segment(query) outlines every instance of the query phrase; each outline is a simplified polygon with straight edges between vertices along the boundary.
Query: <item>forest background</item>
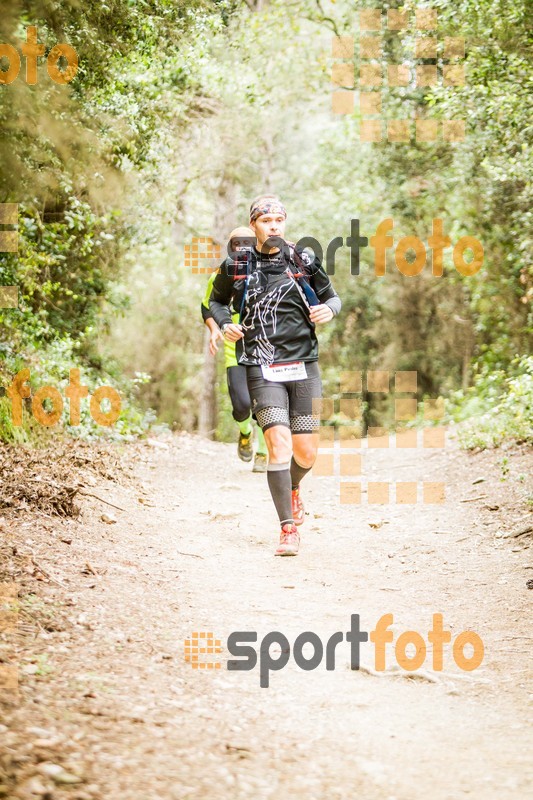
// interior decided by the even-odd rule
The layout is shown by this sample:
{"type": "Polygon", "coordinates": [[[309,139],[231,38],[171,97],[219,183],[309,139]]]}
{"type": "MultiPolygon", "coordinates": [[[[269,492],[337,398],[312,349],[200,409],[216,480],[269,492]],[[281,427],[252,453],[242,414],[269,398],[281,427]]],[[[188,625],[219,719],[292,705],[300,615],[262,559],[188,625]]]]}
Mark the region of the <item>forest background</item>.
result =
{"type": "MultiPolygon", "coordinates": [[[[531,101],[533,84],[525,0],[437,0],[439,55],[437,61],[414,61],[416,3],[362,3],[328,0],[260,1],[216,0],[108,0],[104,2],[2,1],[0,41],[20,47],[31,24],[48,52],[57,42],[68,42],[79,54],[79,71],[67,86],[52,82],[41,57],[36,85],[26,84],[24,58],[18,79],[0,87],[0,203],[18,203],[18,253],[0,253],[0,286],[18,285],[20,307],[0,309],[0,386],[6,387],[20,368],[30,367],[32,389],[49,383],[64,391],[71,368],[79,368],[89,388],[112,383],[125,399],[120,419],[110,430],[95,425],[85,407],[81,426],[69,429],[66,410],[61,429],[75,436],[130,440],[157,423],[227,439],[235,435],[224,389],[224,363],[209,358],[199,307],[208,276],[193,273],[185,261],[185,247],[196,237],[210,236],[224,247],[230,229],[246,222],[250,199],[263,190],[279,193],[289,210],[287,233],[293,240],[312,235],[324,246],[337,236],[348,237],[351,219],[360,219],[362,235],[372,236],[380,220],[394,219],[394,241],[411,234],[426,242],[437,217],[454,244],[461,236],[474,236],[484,245],[484,268],[469,278],[458,273],[447,249],[442,278],[432,276],[430,262],[417,277],[406,277],[396,269],[391,248],[385,277],[375,277],[372,247],[362,248],[360,275],[350,275],[350,250],[338,250],[334,284],[343,301],[343,313],[320,331],[323,375],[327,396],[339,394],[339,374],[345,370],[417,370],[419,397],[446,397],[448,418],[463,422],[463,442],[470,447],[498,444],[506,438],[533,442],[533,359],[530,354],[533,314],[531,101]],[[332,37],[354,36],[353,75],[359,74],[359,11],[367,8],[406,10],[410,23],[400,32],[382,28],[383,63],[436,63],[441,70],[444,37],[462,37],[466,41],[464,86],[382,88],[384,118],[465,119],[465,141],[361,142],[358,97],[352,114],[332,114],[332,37]]],[[[0,396],[0,440],[39,443],[47,433],[27,412],[23,428],[13,427],[9,398],[0,396]]],[[[367,423],[392,424],[391,398],[363,396],[367,423]]]]}

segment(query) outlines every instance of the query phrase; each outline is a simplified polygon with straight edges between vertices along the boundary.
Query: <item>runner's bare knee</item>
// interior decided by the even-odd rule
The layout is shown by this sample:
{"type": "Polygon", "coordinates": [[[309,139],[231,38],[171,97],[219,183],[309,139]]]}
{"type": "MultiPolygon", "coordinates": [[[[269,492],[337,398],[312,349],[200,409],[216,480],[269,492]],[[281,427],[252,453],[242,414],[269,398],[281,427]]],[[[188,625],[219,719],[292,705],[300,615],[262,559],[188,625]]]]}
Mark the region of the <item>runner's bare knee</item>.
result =
{"type": "Polygon", "coordinates": [[[296,434],[292,440],[294,458],[301,467],[312,467],[316,459],[318,443],[318,436],[315,434],[296,434]]]}
{"type": "Polygon", "coordinates": [[[267,429],[264,434],[268,449],[271,463],[284,463],[290,461],[291,451],[291,435],[290,430],[286,427],[281,425],[277,425],[267,429]]]}

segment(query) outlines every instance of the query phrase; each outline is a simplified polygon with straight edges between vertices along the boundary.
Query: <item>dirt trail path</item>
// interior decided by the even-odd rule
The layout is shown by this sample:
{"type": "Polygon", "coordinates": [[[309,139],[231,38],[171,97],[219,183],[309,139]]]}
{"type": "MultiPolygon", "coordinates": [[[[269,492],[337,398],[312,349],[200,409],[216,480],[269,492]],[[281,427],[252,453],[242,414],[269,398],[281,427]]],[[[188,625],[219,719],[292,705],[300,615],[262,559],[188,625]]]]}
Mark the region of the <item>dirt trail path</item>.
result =
{"type": "MultiPolygon", "coordinates": [[[[22,542],[29,542],[40,565],[64,585],[40,584],[42,611],[54,609],[57,622],[33,634],[22,625],[17,634],[21,668],[20,704],[6,707],[1,762],[8,774],[18,773],[16,789],[6,781],[0,797],[123,800],[199,800],[277,798],[394,800],[476,798],[525,798],[532,791],[531,730],[528,726],[528,664],[531,630],[528,624],[528,553],[522,538],[511,541],[495,535],[524,521],[524,507],[511,514],[495,508],[497,494],[506,495],[495,455],[470,456],[454,449],[415,457],[408,451],[380,451],[367,460],[367,474],[379,480],[446,480],[448,499],[444,505],[339,505],[336,479],[309,477],[304,495],[308,511],[298,559],[273,558],[278,528],[264,477],[237,460],[232,446],[175,436],[168,447],[146,448],[136,467],[137,481],[123,488],[106,481],[89,490],[127,510],[114,512],[93,498],[86,498],[81,522],[33,526],[23,531],[22,542]],[[455,637],[464,630],[475,630],[485,642],[485,661],[475,672],[461,672],[453,662],[450,645],[445,646],[444,675],[435,683],[389,671],[381,677],[349,669],[350,647],[345,640],[336,647],[336,670],[302,671],[291,657],[285,669],[271,674],[269,688],[259,687],[259,668],[246,672],[227,671],[225,642],[232,631],[282,632],[292,644],[301,631],[315,631],[324,643],[335,631],[349,631],[351,614],[359,614],[363,630],[371,631],[382,614],[394,614],[394,641],[405,630],[419,631],[425,639],[436,611],[455,637]],[[213,631],[222,642],[221,669],[194,669],[184,661],[184,641],[193,631],[213,631]],[[101,513],[116,513],[117,524],[104,524],[101,513]]],[[[361,645],[362,664],[374,667],[373,645],[361,645]]],[[[387,644],[387,666],[394,665],[394,647],[387,644]]],[[[518,461],[531,465],[531,454],[521,453],[518,461]]],[[[424,669],[431,671],[430,647],[424,669]]]]}

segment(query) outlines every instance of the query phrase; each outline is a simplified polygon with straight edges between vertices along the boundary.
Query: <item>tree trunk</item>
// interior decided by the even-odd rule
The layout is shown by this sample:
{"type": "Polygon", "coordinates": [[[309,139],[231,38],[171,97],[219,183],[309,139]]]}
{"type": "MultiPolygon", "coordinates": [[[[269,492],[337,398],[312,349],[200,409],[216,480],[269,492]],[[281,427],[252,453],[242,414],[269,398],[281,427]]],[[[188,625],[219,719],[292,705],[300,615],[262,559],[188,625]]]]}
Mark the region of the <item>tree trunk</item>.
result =
{"type": "Polygon", "coordinates": [[[212,439],[216,430],[217,414],[217,401],[215,389],[216,379],[216,358],[209,353],[209,340],[210,336],[208,328],[205,327],[203,354],[202,389],[200,397],[199,414],[199,432],[201,436],[212,439]]]}
{"type": "Polygon", "coordinates": [[[251,11],[256,12],[261,12],[263,9],[265,0],[246,0],[246,3],[251,11]]]}

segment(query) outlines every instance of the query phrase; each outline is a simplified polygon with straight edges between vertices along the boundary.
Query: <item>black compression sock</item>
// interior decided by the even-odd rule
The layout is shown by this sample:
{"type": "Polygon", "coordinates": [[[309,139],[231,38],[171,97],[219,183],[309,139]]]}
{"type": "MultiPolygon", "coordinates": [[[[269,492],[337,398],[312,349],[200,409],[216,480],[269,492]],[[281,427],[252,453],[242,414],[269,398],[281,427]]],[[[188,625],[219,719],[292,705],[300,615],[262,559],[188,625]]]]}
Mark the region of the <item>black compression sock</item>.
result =
{"type": "Polygon", "coordinates": [[[292,456],[290,464],[290,472],[292,487],[293,490],[298,488],[301,481],[306,474],[310,471],[311,467],[307,468],[299,465],[292,456]]]}
{"type": "Polygon", "coordinates": [[[289,464],[269,464],[267,470],[267,478],[270,491],[282,526],[286,524],[291,524],[294,522],[292,514],[291,483],[289,464]]]}

